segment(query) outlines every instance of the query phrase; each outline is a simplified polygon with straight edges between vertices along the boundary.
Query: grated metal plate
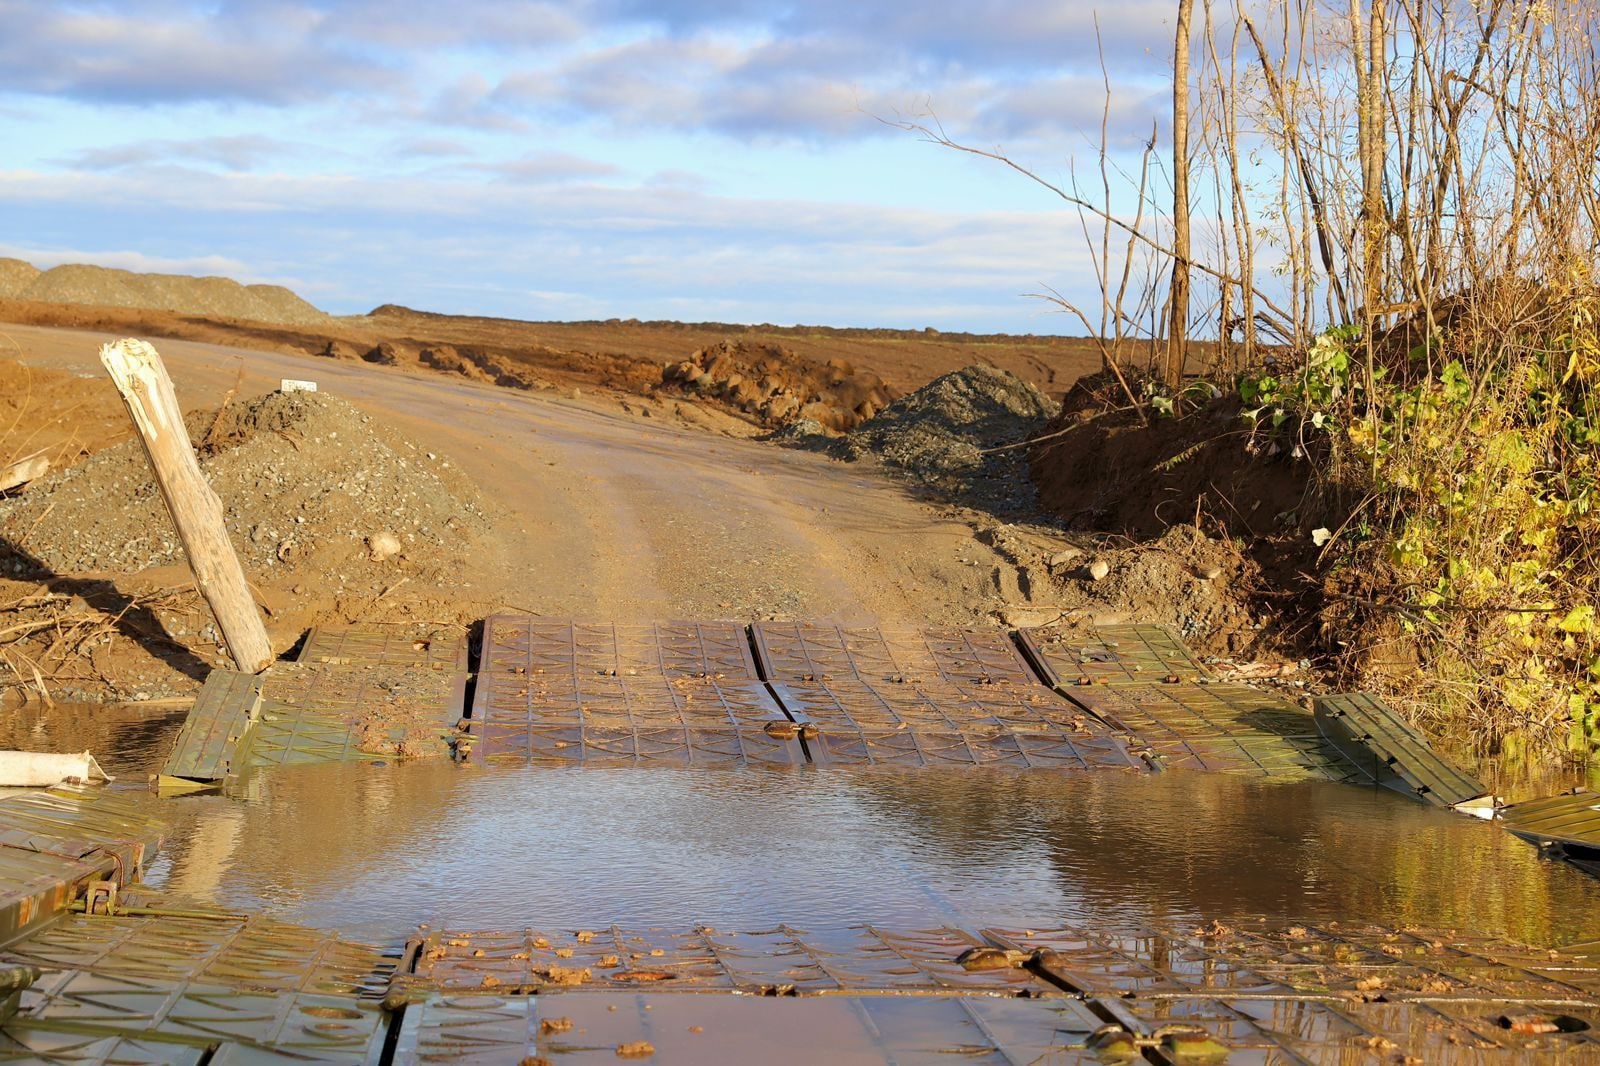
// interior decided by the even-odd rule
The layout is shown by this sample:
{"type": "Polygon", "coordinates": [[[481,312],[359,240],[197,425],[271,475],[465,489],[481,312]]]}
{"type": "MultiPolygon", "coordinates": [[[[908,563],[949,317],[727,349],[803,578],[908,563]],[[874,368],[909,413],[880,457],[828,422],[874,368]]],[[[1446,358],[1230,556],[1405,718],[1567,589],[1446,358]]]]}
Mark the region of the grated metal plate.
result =
{"type": "Polygon", "coordinates": [[[1004,633],[997,630],[936,629],[927,631],[832,627],[793,623],[757,623],[753,628],[761,666],[788,715],[806,726],[806,747],[814,763],[829,765],[859,764],[1146,770],[1107,728],[1039,683],[1004,633]]]}
{"type": "Polygon", "coordinates": [[[1364,692],[1316,697],[1314,701],[1315,721],[1325,738],[1357,768],[1377,784],[1435,805],[1451,807],[1484,797],[1488,789],[1438,755],[1421,735],[1378,698],[1364,692]]]}
{"type": "Polygon", "coordinates": [[[467,635],[463,629],[426,623],[408,624],[359,623],[347,625],[320,626],[310,630],[297,658],[301,663],[345,665],[350,664],[423,668],[455,673],[469,672],[467,635]]]}
{"type": "Polygon", "coordinates": [[[925,630],[838,627],[800,623],[757,622],[751,627],[766,679],[782,684],[834,683],[853,680],[869,687],[890,684],[942,687],[976,694],[978,701],[996,685],[1038,687],[1038,680],[1003,630],[939,628],[925,630]]]}
{"type": "Polygon", "coordinates": [[[1539,844],[1551,843],[1600,850],[1600,794],[1584,792],[1527,801],[1507,806],[1499,814],[1508,831],[1539,844]]]}
{"type": "Polygon", "coordinates": [[[203,782],[220,781],[239,769],[238,746],[247,732],[260,703],[262,680],[261,676],[218,669],[210,673],[175,739],[173,748],[160,772],[161,777],[203,782]]]}
{"type": "Polygon", "coordinates": [[[1250,774],[1285,779],[1319,778],[1340,781],[1358,781],[1364,779],[1319,733],[1312,715],[1287,702],[1243,685],[1217,683],[1196,685],[1178,683],[1147,686],[1085,686],[1066,690],[1071,699],[1099,718],[1132,736],[1136,745],[1166,767],[1250,774]]]}
{"type": "Polygon", "coordinates": [[[529,997],[436,997],[405,1010],[395,1049],[395,1063],[438,1062],[500,1064],[522,1061],[618,1061],[618,1047],[648,1042],[652,1066],[717,1062],[810,1063],[938,1063],[954,1061],[1013,1066],[1102,1062],[1083,1047],[1101,1021],[1088,1005],[1069,999],[1030,1000],[937,996],[900,997],[842,996],[794,999],[740,996],[653,996],[615,992],[568,992],[529,997]]]}
{"type": "Polygon", "coordinates": [[[1058,733],[1030,733],[973,729],[961,732],[923,732],[907,728],[899,730],[871,729],[844,730],[825,727],[805,741],[812,760],[819,765],[876,765],[933,767],[972,766],[1068,770],[1117,770],[1142,773],[1149,768],[1114,737],[1058,733]]]}
{"type": "Polygon", "coordinates": [[[703,927],[684,934],[661,930],[625,931],[617,928],[543,933],[527,930],[512,933],[444,932],[429,935],[420,946],[413,969],[417,983],[429,991],[502,995],[553,990],[641,988],[675,992],[728,991],[765,995],[804,995],[866,992],[953,993],[1028,997],[1056,993],[1054,988],[1018,966],[969,971],[955,959],[970,948],[991,946],[984,940],[959,930],[886,931],[870,925],[812,932],[781,925],[771,931],[721,932],[703,927]]]}
{"type": "Polygon", "coordinates": [[[649,625],[594,625],[505,616],[492,618],[486,623],[485,649],[470,723],[472,758],[517,757],[528,761],[611,765],[645,762],[684,765],[736,764],[799,765],[806,759],[792,724],[758,677],[743,627],[733,623],[680,623],[649,625]]]}
{"type": "Polygon", "coordinates": [[[689,677],[721,676],[737,680],[758,680],[744,628],[735,622],[688,622],[645,624],[578,623],[523,616],[501,615],[486,619],[480,671],[486,674],[512,673],[577,679],[644,676],[689,677]]]}
{"type": "Polygon", "coordinates": [[[636,765],[707,766],[751,765],[796,766],[806,763],[806,755],[791,727],[777,735],[755,728],[697,728],[678,725],[650,726],[557,725],[473,720],[470,750],[471,760],[519,758],[534,764],[571,764],[595,767],[636,765]]]}
{"type": "Polygon", "coordinates": [[[1194,683],[1209,679],[1210,674],[1181,640],[1162,627],[1147,625],[1097,627],[1095,641],[1065,640],[1048,628],[1022,628],[1017,633],[1025,653],[1050,686],[1066,688],[1082,685],[1144,685],[1164,683],[1194,683]]]}

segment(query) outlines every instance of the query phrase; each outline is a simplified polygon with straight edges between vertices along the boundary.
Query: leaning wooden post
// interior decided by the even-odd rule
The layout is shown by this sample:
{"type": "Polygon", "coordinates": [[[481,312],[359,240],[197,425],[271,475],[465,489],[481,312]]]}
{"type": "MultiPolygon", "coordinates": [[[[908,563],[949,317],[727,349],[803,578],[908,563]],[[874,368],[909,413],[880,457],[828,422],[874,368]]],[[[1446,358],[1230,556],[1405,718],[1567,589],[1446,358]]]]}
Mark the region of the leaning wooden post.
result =
{"type": "Polygon", "coordinates": [[[100,356],[124,402],[139,433],[200,590],[211,609],[238,670],[257,674],[273,660],[269,637],[247,586],[243,570],[226,532],[221,502],[201,472],[169,377],[154,346],[136,339],[124,339],[102,347],[100,356]]]}

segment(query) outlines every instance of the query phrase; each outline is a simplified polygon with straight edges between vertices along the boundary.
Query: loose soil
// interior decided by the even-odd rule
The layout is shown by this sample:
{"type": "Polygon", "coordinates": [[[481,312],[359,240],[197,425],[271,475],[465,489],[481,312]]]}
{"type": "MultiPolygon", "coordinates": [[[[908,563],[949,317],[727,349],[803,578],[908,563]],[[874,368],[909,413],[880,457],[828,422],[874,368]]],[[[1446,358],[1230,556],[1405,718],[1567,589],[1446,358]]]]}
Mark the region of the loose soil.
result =
{"type": "Polygon", "coordinates": [[[1018,444],[1046,429],[1056,406],[1038,386],[1070,382],[1097,357],[1057,338],[1001,338],[646,323],[534,324],[428,315],[389,306],[360,319],[327,319],[311,328],[100,306],[0,302],[0,315],[52,324],[9,326],[0,382],[30,382],[23,400],[13,390],[3,455],[44,442],[61,451],[55,471],[0,502],[0,684],[14,695],[112,699],[183,698],[225,656],[95,351],[121,333],[201,338],[158,343],[175,382],[278,652],[289,651],[311,625],[343,621],[407,621],[462,626],[500,609],[596,620],[796,618],[847,623],[1065,625],[1147,620],[1172,626],[1213,655],[1252,654],[1254,565],[1218,536],[1181,532],[1149,546],[1063,529],[1038,515],[1018,444]],[[821,448],[784,448],[748,439],[778,424],[821,448]],[[400,553],[376,559],[369,545],[382,532],[399,538],[400,553]],[[318,394],[275,392],[284,378],[316,380],[318,394]]]}

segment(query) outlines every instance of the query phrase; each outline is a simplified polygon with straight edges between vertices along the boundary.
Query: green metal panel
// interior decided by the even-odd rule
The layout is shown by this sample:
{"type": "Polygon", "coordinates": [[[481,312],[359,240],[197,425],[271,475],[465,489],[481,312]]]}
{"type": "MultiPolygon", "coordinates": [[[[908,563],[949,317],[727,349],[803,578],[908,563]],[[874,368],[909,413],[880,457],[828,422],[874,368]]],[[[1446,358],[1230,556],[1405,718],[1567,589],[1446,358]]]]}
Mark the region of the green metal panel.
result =
{"type": "Polygon", "coordinates": [[[1059,688],[1092,685],[1142,685],[1209,680],[1210,673],[1178,638],[1162,627],[1147,625],[1097,627],[1095,640],[1068,639],[1047,628],[1025,628],[1017,631],[1024,651],[1049,685],[1059,688]]]}
{"type": "Polygon", "coordinates": [[[162,777],[203,782],[221,781],[239,768],[238,749],[260,704],[262,680],[261,676],[214,669],[207,677],[193,707],[176,737],[172,751],[161,769],[162,777]]]}
{"type": "Polygon", "coordinates": [[[463,714],[465,675],[422,667],[352,663],[276,663],[265,674],[259,718],[247,736],[240,761],[247,767],[329,762],[366,761],[412,756],[444,756],[450,752],[449,740],[463,714]]]}
{"type": "Polygon", "coordinates": [[[1064,690],[1071,699],[1102,720],[1132,736],[1135,747],[1166,767],[1250,774],[1282,779],[1363,780],[1362,776],[1320,735],[1313,716],[1285,700],[1242,685],[1177,683],[1146,686],[1083,686],[1064,690]]]}
{"type": "Polygon", "coordinates": [[[1323,735],[1359,770],[1380,785],[1438,806],[1450,807],[1483,797],[1488,789],[1434,752],[1426,740],[1378,698],[1362,692],[1315,697],[1315,720],[1323,735]]]}
{"type": "Polygon", "coordinates": [[[469,671],[467,635],[461,627],[436,625],[432,623],[357,623],[321,626],[311,629],[296,659],[300,662],[309,664],[360,665],[425,668],[450,673],[465,673],[469,671]]]}
{"type": "Polygon", "coordinates": [[[1500,814],[1505,827],[1513,833],[1541,844],[1546,842],[1600,850],[1600,794],[1583,792],[1527,801],[1505,807],[1500,814]]]}
{"type": "Polygon", "coordinates": [[[161,824],[148,817],[121,796],[101,786],[63,786],[0,796],[0,944],[66,908],[79,886],[90,880],[111,879],[123,884],[139,876],[145,857],[160,845],[161,824]]]}

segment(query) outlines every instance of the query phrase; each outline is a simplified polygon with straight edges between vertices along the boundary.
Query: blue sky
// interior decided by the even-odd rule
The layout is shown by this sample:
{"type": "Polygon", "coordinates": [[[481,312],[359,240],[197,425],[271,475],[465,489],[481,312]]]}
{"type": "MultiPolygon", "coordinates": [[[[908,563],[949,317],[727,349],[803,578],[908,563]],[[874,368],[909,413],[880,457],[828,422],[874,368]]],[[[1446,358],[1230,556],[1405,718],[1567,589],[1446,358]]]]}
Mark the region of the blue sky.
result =
{"type": "Polygon", "coordinates": [[[1077,324],[1022,295],[1049,287],[1086,298],[1093,288],[1077,214],[999,165],[931,145],[880,120],[935,115],[956,140],[1005,151],[1054,180],[1093,163],[1103,101],[1099,49],[1113,79],[1112,140],[1135,144],[1168,107],[1171,0],[1123,0],[1117,4],[983,0],[952,3],[732,0],[405,3],[370,0],[96,3],[0,0],[0,119],[9,153],[0,167],[0,252],[45,265],[80,260],[139,270],[217,273],[290,285],[323,308],[346,314],[391,301],[430,310],[542,319],[623,317],[1078,333],[1077,324]]]}

